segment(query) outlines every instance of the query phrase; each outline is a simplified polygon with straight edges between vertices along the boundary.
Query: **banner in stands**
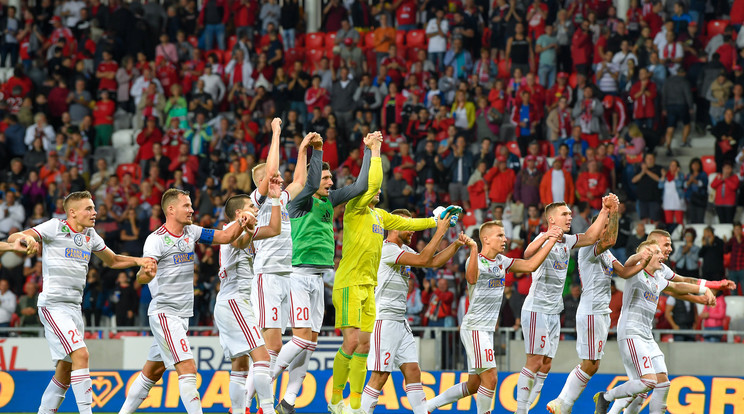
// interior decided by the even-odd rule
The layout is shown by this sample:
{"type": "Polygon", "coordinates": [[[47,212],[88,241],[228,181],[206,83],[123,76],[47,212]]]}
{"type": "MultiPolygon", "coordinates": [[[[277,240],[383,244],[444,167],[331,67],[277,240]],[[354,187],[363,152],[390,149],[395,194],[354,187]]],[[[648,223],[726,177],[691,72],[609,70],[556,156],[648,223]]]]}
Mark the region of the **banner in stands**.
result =
{"type": "MultiPolygon", "coordinates": [[[[744,412],[744,378],[696,376],[678,376],[672,380],[668,400],[668,412],[672,414],[738,414],[744,412]]],[[[39,402],[44,389],[52,375],[52,371],[1,371],[0,376],[0,412],[28,413],[37,412],[39,402]]],[[[93,389],[93,412],[118,412],[125,399],[125,391],[137,376],[138,371],[91,371],[93,389]]],[[[309,372],[296,401],[297,413],[326,413],[332,387],[331,370],[309,372]]],[[[229,391],[229,371],[202,371],[197,377],[204,412],[226,412],[230,404],[229,391]]],[[[184,412],[179,396],[176,371],[168,371],[162,380],[156,384],[138,411],[147,412],[184,412]]],[[[375,413],[381,414],[411,413],[411,407],[402,386],[402,375],[397,371],[383,389],[375,413]]],[[[624,376],[599,374],[594,376],[574,408],[574,412],[581,413],[593,412],[594,407],[592,397],[596,392],[610,388],[626,380],[624,376]]],[[[493,414],[512,412],[516,409],[515,390],[519,373],[500,373],[493,414]]],[[[456,372],[425,372],[421,374],[426,396],[430,398],[458,382],[466,380],[468,374],[456,372]]],[[[546,403],[557,396],[568,374],[550,374],[535,407],[544,407],[546,403]]],[[[457,412],[476,412],[475,400],[470,397],[449,406],[442,407],[442,411],[457,412]]],[[[58,412],[77,412],[74,396],[69,392],[58,412]]],[[[277,396],[283,394],[289,378],[286,372],[276,386],[277,396]]]]}

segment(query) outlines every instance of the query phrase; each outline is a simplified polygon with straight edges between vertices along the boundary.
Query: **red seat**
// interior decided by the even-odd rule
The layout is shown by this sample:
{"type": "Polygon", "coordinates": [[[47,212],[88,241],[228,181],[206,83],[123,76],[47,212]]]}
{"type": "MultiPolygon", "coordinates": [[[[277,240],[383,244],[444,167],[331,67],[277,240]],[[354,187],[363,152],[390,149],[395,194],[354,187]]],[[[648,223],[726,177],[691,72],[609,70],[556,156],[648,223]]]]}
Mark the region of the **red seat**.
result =
{"type": "Polygon", "coordinates": [[[117,168],[116,173],[120,181],[124,175],[128,174],[132,175],[133,182],[139,182],[141,175],[141,169],[139,164],[135,163],[129,163],[125,164],[120,164],[117,168]]]}
{"type": "Polygon", "coordinates": [[[238,41],[238,39],[236,35],[232,35],[228,38],[227,43],[227,51],[231,51],[237,43],[238,41]]]}
{"type": "Polygon", "coordinates": [[[123,337],[134,337],[139,336],[139,333],[135,331],[125,331],[123,332],[119,332],[114,335],[113,334],[113,339],[120,339],[123,337]]]}
{"type": "Polygon", "coordinates": [[[399,48],[405,45],[406,36],[406,32],[401,30],[397,30],[395,40],[396,38],[396,46],[399,48]]]}
{"type": "Polygon", "coordinates": [[[717,168],[714,156],[704,156],[700,158],[702,163],[702,168],[704,172],[709,175],[715,173],[717,169],[717,168]]]}
{"type": "Polygon", "coordinates": [[[408,49],[406,46],[400,45],[402,46],[397,46],[396,53],[397,57],[405,61],[407,58],[407,53],[408,49]]]}
{"type": "Polygon", "coordinates": [[[707,38],[709,39],[719,34],[725,33],[724,32],[729,23],[729,20],[713,20],[708,22],[706,28],[707,32],[707,38]]]}
{"type": "Polygon", "coordinates": [[[303,33],[297,33],[295,36],[295,47],[298,48],[304,48],[305,46],[305,34],[303,33]]]}
{"type": "Polygon", "coordinates": [[[307,49],[322,49],[324,45],[324,37],[325,37],[323,33],[308,33],[305,37],[305,45],[307,49]]]}
{"type": "Polygon", "coordinates": [[[420,50],[422,50],[422,48],[415,47],[411,47],[407,49],[406,58],[406,60],[412,64],[412,63],[417,61],[418,59],[417,55],[420,50]]]}
{"type": "Polygon", "coordinates": [[[569,77],[569,78],[568,82],[571,87],[571,88],[575,89],[577,84],[577,73],[573,71],[569,77]]]}
{"type": "Polygon", "coordinates": [[[406,44],[410,47],[425,48],[427,44],[427,38],[424,30],[419,29],[415,30],[412,30],[407,33],[406,38],[406,44]]]}
{"type": "Polygon", "coordinates": [[[87,340],[99,339],[99,334],[97,331],[95,332],[86,331],[84,334],[84,339],[87,340]]]}
{"type": "Polygon", "coordinates": [[[547,157],[553,157],[554,155],[554,147],[549,141],[543,140],[539,140],[538,142],[540,149],[540,155],[547,157]]]}
{"type": "Polygon", "coordinates": [[[377,65],[376,54],[372,48],[366,50],[365,55],[367,61],[367,65],[369,69],[370,75],[373,77],[377,76],[377,65]]]}
{"type": "Polygon", "coordinates": [[[332,51],[335,44],[336,36],[336,32],[332,32],[330,33],[326,33],[325,36],[325,48],[330,51],[332,51]]]}
{"type": "Polygon", "coordinates": [[[375,43],[375,39],[374,32],[370,31],[371,32],[367,32],[364,36],[364,47],[368,49],[373,48],[374,48],[375,43]]]}
{"type": "Polygon", "coordinates": [[[305,61],[308,69],[311,71],[315,69],[325,53],[325,50],[321,49],[310,49],[306,51],[305,57],[305,61]]]}
{"type": "Polygon", "coordinates": [[[506,143],[507,147],[511,153],[521,158],[521,154],[518,143],[515,141],[510,141],[506,143]]]}
{"type": "Polygon", "coordinates": [[[195,36],[189,36],[187,39],[190,44],[195,48],[199,47],[198,46],[198,38],[195,36]]]}
{"type": "Polygon", "coordinates": [[[305,54],[304,49],[300,48],[295,48],[288,50],[284,53],[285,63],[285,68],[289,71],[293,66],[295,61],[299,61],[301,62],[305,59],[305,54]]]}

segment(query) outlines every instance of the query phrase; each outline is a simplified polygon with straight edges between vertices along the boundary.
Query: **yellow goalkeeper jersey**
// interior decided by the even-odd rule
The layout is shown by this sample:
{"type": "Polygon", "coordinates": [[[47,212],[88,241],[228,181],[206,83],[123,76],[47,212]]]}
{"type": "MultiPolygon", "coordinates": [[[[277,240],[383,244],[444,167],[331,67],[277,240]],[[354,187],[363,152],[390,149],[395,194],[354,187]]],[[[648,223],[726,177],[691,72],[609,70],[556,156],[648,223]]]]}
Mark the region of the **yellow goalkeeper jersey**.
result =
{"type": "Polygon", "coordinates": [[[413,219],[391,214],[382,209],[369,207],[370,202],[378,192],[382,182],[383,174],[381,160],[378,156],[371,160],[368,182],[368,188],[365,193],[349,201],[345,210],[343,222],[342,258],[335,276],[334,290],[356,285],[377,285],[377,274],[381,257],[381,251],[384,238],[384,230],[402,230],[419,231],[437,226],[434,218],[413,219]]]}

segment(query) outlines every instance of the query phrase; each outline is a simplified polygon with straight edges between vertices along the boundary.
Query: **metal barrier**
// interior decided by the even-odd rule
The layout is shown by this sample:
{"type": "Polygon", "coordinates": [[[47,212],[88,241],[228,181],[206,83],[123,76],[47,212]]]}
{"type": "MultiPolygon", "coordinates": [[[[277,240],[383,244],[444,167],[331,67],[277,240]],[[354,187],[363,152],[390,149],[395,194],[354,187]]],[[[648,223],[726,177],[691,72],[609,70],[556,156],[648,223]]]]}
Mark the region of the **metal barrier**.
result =
{"type": "MultiPolygon", "coordinates": [[[[446,328],[442,327],[411,327],[415,336],[419,337],[426,346],[426,352],[420,351],[422,358],[426,355],[435,370],[454,370],[463,371],[467,369],[467,358],[460,340],[459,327],[446,328]],[[429,354],[433,349],[433,355],[429,354]]],[[[494,332],[494,354],[497,365],[501,369],[509,370],[509,358],[511,347],[515,345],[513,340],[518,340],[521,349],[522,333],[512,328],[500,328],[494,332]]],[[[99,326],[99,327],[86,327],[85,340],[108,339],[115,339],[124,336],[151,336],[149,327],[142,326],[130,327],[99,326]]],[[[656,341],[660,343],[662,335],[686,335],[695,338],[700,336],[709,337],[725,337],[728,343],[733,343],[736,336],[744,337],[744,331],[673,330],[653,330],[656,341]]],[[[0,328],[0,337],[43,337],[44,327],[18,327],[16,328],[0,328]]],[[[218,334],[216,327],[210,326],[194,326],[189,328],[190,335],[197,336],[214,336],[218,334]]],[[[336,336],[336,330],[331,327],[322,327],[321,336],[336,336]]],[[[575,335],[575,329],[562,329],[560,333],[568,335],[575,335]]],[[[613,338],[617,330],[610,330],[610,334],[613,338]]]]}

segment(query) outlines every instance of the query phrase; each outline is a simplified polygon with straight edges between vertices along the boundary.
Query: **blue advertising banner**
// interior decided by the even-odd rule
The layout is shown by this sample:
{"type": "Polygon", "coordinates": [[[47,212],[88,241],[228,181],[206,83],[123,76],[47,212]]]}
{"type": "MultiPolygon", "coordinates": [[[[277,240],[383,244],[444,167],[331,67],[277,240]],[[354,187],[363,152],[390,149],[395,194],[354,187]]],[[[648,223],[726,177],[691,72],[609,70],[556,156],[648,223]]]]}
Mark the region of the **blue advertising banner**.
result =
{"type": "MultiPolygon", "coordinates": [[[[668,398],[668,412],[672,414],[744,414],[744,378],[696,376],[679,376],[673,378],[668,398]]],[[[0,412],[35,413],[44,390],[53,372],[37,371],[0,372],[0,412]]],[[[125,400],[125,391],[139,372],[133,371],[91,371],[93,389],[93,412],[117,412],[125,400]]],[[[309,372],[296,402],[297,413],[325,413],[331,393],[331,370],[309,372]]],[[[229,371],[202,371],[197,378],[204,412],[226,412],[230,405],[229,390],[229,371]]],[[[154,387],[140,408],[141,412],[185,412],[179,398],[177,372],[169,371],[154,387]]],[[[383,389],[375,414],[394,414],[411,413],[411,408],[403,388],[402,375],[396,371],[383,389]]],[[[518,373],[500,373],[492,414],[514,412],[516,408],[515,393],[518,373]]],[[[594,408],[592,397],[595,393],[612,387],[626,380],[625,376],[605,374],[596,374],[574,408],[575,413],[592,413],[594,408]]],[[[458,372],[422,372],[422,382],[428,399],[467,378],[467,374],[458,372]]],[[[535,404],[536,412],[544,412],[545,403],[558,396],[568,374],[550,374],[540,397],[535,404]]],[[[449,406],[441,407],[442,412],[476,412],[475,400],[470,397],[449,406]]],[[[67,396],[58,412],[78,412],[72,391],[68,391],[67,396]]],[[[288,379],[286,372],[276,386],[277,398],[284,393],[288,379]]]]}

